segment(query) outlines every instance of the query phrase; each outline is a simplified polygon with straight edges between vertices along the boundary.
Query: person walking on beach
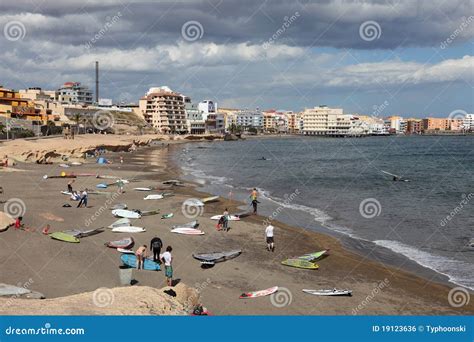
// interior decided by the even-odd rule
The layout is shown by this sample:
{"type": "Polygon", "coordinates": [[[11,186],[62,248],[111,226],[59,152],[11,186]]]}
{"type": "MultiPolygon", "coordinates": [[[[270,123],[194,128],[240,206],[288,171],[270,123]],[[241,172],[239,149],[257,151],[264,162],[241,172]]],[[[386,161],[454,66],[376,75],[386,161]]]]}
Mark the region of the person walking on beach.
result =
{"type": "Polygon", "coordinates": [[[120,178],[117,182],[118,189],[120,194],[121,194],[125,191],[123,191],[124,185],[124,181],[121,179],[120,178]]]}
{"type": "Polygon", "coordinates": [[[163,245],[162,240],[158,237],[154,237],[150,242],[150,251],[154,252],[153,253],[153,261],[156,262],[161,263],[160,259],[161,249],[163,245]]]}
{"type": "Polygon", "coordinates": [[[77,208],[83,207],[81,206],[84,205],[87,209],[88,200],[88,196],[87,189],[86,189],[82,192],[81,197],[81,198],[78,204],[77,208]]]}
{"type": "Polygon", "coordinates": [[[267,246],[267,251],[272,251],[273,253],[275,248],[274,243],[274,228],[272,225],[268,225],[265,230],[265,234],[267,246]]]}
{"type": "Polygon", "coordinates": [[[147,256],[147,246],[145,245],[143,245],[139,247],[135,253],[135,255],[137,259],[137,269],[143,268],[144,264],[144,260],[147,256]]]}
{"type": "Polygon", "coordinates": [[[167,285],[171,287],[173,284],[172,277],[173,279],[173,271],[172,264],[173,258],[171,254],[172,248],[171,246],[167,246],[166,251],[166,252],[162,254],[160,259],[161,259],[165,266],[165,275],[167,279],[167,285]]]}
{"type": "Polygon", "coordinates": [[[258,194],[256,187],[255,189],[254,187],[250,196],[251,200],[251,203],[253,207],[253,214],[257,214],[257,207],[258,203],[260,203],[257,198],[258,194]]]}
{"type": "Polygon", "coordinates": [[[71,180],[67,183],[67,191],[71,193],[72,195],[73,191],[72,184],[73,184],[75,180],[73,179],[71,180]]]}

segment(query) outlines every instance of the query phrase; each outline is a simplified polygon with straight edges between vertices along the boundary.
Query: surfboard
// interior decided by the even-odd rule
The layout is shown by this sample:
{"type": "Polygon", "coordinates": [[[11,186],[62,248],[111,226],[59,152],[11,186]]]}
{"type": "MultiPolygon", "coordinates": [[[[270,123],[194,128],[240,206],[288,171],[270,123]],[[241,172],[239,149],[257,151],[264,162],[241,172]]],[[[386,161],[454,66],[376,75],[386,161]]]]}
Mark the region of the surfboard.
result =
{"type": "Polygon", "coordinates": [[[198,229],[192,228],[175,228],[170,231],[173,233],[175,233],[187,235],[202,235],[206,234],[202,231],[198,229]]]}
{"type": "Polygon", "coordinates": [[[131,222],[130,219],[126,218],[122,218],[117,220],[107,227],[109,228],[113,228],[121,226],[128,226],[132,225],[129,223],[131,222]]]}
{"type": "MultiPolygon", "coordinates": [[[[137,267],[137,259],[135,255],[136,254],[122,254],[120,258],[122,262],[126,265],[130,267],[135,268],[137,267]]],[[[145,259],[143,264],[143,268],[144,270],[157,271],[161,270],[160,265],[152,260],[148,259],[145,259]]]]}
{"type": "Polygon", "coordinates": [[[318,259],[328,252],[328,250],[323,250],[318,252],[312,253],[308,253],[303,255],[299,257],[296,258],[302,260],[310,261],[318,259]]]}
{"type": "Polygon", "coordinates": [[[152,194],[154,195],[149,195],[144,198],[144,200],[156,200],[163,199],[164,197],[163,195],[159,194],[152,194]]]}
{"type": "Polygon", "coordinates": [[[145,232],[146,230],[146,229],[142,227],[132,226],[118,226],[120,227],[116,227],[112,228],[112,232],[121,233],[136,233],[145,232]]]}
{"type": "Polygon", "coordinates": [[[79,239],[69,234],[67,234],[63,232],[55,232],[48,235],[53,239],[65,242],[74,243],[79,243],[80,241],[79,239]]]}
{"type": "Polygon", "coordinates": [[[107,247],[116,248],[129,248],[133,247],[134,243],[134,239],[131,237],[127,237],[120,240],[110,241],[105,243],[105,244],[107,247]]]}
{"type": "MultiPolygon", "coordinates": [[[[240,221],[240,217],[233,215],[229,215],[228,218],[229,221],[240,221]]],[[[216,215],[211,217],[211,220],[218,220],[223,216],[221,215],[216,215]]]]}
{"type": "Polygon", "coordinates": [[[296,258],[292,258],[294,259],[287,259],[281,262],[284,265],[298,268],[307,269],[318,269],[319,267],[320,266],[316,264],[309,261],[296,258]]]}
{"type": "Polygon", "coordinates": [[[117,251],[121,253],[128,254],[134,254],[134,251],[130,249],[121,248],[117,248],[117,251]]]}
{"type": "Polygon", "coordinates": [[[209,197],[203,198],[200,200],[204,203],[208,203],[215,202],[219,201],[219,196],[213,196],[209,197]]]}
{"type": "Polygon", "coordinates": [[[166,219],[171,218],[175,215],[173,213],[169,213],[167,214],[163,214],[161,217],[161,219],[166,219]]]}
{"type": "Polygon", "coordinates": [[[152,190],[151,188],[143,187],[138,187],[134,188],[134,190],[139,191],[152,191],[152,190]]]}
{"type": "Polygon", "coordinates": [[[319,290],[303,289],[302,291],[309,294],[323,296],[351,296],[352,294],[352,290],[339,290],[335,289],[329,290],[319,290]]]}
{"type": "Polygon", "coordinates": [[[130,210],[116,209],[114,210],[112,210],[112,214],[117,217],[127,218],[132,219],[136,219],[141,218],[141,215],[138,213],[130,210]]]}
{"type": "Polygon", "coordinates": [[[276,286],[263,290],[250,292],[244,293],[239,297],[241,299],[254,298],[271,295],[272,294],[278,291],[278,286],[276,286]]]}

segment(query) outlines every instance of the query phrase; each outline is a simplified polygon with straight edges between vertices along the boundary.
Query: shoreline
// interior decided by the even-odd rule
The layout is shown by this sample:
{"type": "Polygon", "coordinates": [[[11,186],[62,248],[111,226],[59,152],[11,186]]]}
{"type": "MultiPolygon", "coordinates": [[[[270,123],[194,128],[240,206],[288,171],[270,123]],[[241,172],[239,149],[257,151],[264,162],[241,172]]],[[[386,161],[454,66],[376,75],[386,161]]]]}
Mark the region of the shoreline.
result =
{"type": "MultiPolygon", "coordinates": [[[[459,308],[451,307],[448,302],[449,286],[427,281],[415,275],[369,260],[360,260],[359,256],[345,249],[338,240],[330,236],[279,223],[275,224],[277,249],[274,254],[266,251],[262,231],[261,216],[250,217],[238,222],[231,222],[229,233],[218,232],[209,216],[222,213],[224,206],[233,208],[241,203],[221,198],[220,202],[206,204],[203,215],[199,217],[200,227],[207,234],[201,237],[187,236],[169,233],[169,226],[191,220],[182,215],[181,208],[183,201],[190,197],[199,198],[206,197],[195,185],[187,181],[188,187],[174,187],[175,196],[163,201],[143,201],[143,194],[133,191],[132,187],[154,185],[166,179],[174,179],[181,176],[181,170],[170,162],[173,154],[185,140],[168,148],[152,147],[139,148],[136,152],[124,155],[124,164],[117,163],[121,153],[106,154],[114,163],[109,165],[85,164],[73,170],[106,173],[126,178],[136,178],[137,182],[127,186],[125,194],[118,201],[127,203],[130,208],[151,209],[159,206],[161,213],[174,212],[176,216],[169,220],[161,220],[156,216],[144,217],[136,223],[147,228],[147,232],[133,235],[137,243],[146,243],[157,233],[166,244],[172,245],[175,258],[176,277],[184,283],[200,289],[201,302],[216,315],[306,315],[395,314],[473,314],[474,302],[459,308]],[[318,262],[320,269],[315,271],[301,270],[280,265],[282,259],[330,247],[330,255],[318,262]],[[192,253],[233,249],[241,248],[244,252],[238,257],[206,270],[199,267],[199,261],[192,259],[192,253]],[[276,285],[280,286],[282,296],[286,294],[286,302],[274,304],[268,297],[255,300],[238,300],[242,292],[262,289],[276,285]],[[347,287],[353,289],[353,296],[346,298],[322,298],[302,293],[301,288],[335,288],[347,287]]],[[[5,283],[16,284],[32,277],[34,281],[33,288],[51,298],[92,291],[98,288],[120,286],[118,279],[119,253],[103,246],[103,242],[123,236],[109,231],[82,239],[80,244],[66,244],[49,239],[41,235],[10,229],[0,234],[0,265],[5,283]]],[[[57,173],[64,169],[54,165],[21,164],[22,172],[4,173],[5,198],[12,194],[24,200],[27,208],[24,224],[40,227],[47,222],[51,223],[54,232],[77,227],[89,217],[99,209],[105,198],[98,196],[90,198],[90,209],[61,208],[66,199],[58,193],[66,186],[67,180],[39,180],[44,172],[57,173]],[[42,215],[46,212],[53,215],[46,219],[42,215]],[[61,217],[64,221],[53,221],[54,217],[61,217]]],[[[133,271],[139,286],[164,287],[163,272],[133,271]]],[[[94,187],[99,181],[91,176],[77,179],[77,186],[94,187]]],[[[111,224],[113,220],[108,212],[97,219],[96,226],[111,224]]]]}
{"type": "MultiPolygon", "coordinates": [[[[293,225],[274,218],[271,220],[275,224],[290,226],[296,229],[300,229],[329,237],[339,241],[341,245],[341,247],[364,259],[383,264],[384,266],[407,272],[411,274],[416,275],[428,281],[451,287],[458,286],[464,287],[471,292],[474,292],[472,288],[459,283],[448,274],[443,273],[426,265],[421,264],[417,261],[386,247],[369,240],[355,236],[351,233],[346,233],[332,229],[322,222],[316,220],[316,228],[293,225]],[[403,265],[401,268],[399,264],[403,265]]],[[[192,182],[204,196],[223,195],[218,191],[211,191],[209,183],[204,184],[192,180],[198,176],[189,174],[185,174],[181,167],[180,163],[170,156],[170,162],[174,163],[173,167],[179,169],[181,173],[181,179],[192,182]]],[[[247,206],[247,203],[234,200],[230,200],[236,209],[235,211],[241,211],[242,207],[247,206]]],[[[277,210],[282,207],[282,204],[270,196],[266,195],[260,195],[265,199],[279,205],[277,210]]],[[[260,222],[268,220],[268,216],[261,214],[257,216],[260,222]]],[[[211,187],[223,188],[230,185],[225,183],[221,184],[220,183],[211,187]]],[[[204,177],[212,178],[217,176],[207,173],[204,177]]],[[[172,153],[179,153],[179,151],[173,151],[172,153]]],[[[225,194],[223,197],[228,198],[225,194]]]]}

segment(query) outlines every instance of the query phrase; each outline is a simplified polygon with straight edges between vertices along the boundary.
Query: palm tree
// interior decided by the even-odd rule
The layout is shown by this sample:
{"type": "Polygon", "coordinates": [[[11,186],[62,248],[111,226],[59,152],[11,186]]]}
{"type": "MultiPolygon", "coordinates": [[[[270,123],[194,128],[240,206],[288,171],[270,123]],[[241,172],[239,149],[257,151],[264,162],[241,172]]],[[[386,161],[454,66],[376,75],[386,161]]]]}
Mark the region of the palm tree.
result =
{"type": "Polygon", "coordinates": [[[81,119],[81,115],[79,114],[74,114],[72,120],[73,118],[73,120],[76,124],[76,134],[79,134],[79,123],[81,119]]]}

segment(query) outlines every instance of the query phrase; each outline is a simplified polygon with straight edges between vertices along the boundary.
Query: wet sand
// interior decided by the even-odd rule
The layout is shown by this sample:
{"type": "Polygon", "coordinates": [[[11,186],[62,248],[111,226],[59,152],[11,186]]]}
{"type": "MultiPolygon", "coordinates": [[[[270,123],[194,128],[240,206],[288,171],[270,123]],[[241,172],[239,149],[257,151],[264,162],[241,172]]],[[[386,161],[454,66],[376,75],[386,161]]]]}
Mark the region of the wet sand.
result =
{"type": "MultiPolygon", "coordinates": [[[[18,164],[16,168],[24,172],[1,172],[1,185],[4,189],[3,201],[19,197],[25,204],[24,224],[37,228],[36,232],[10,229],[0,234],[0,282],[17,285],[30,281],[30,289],[41,292],[50,298],[91,291],[101,287],[119,287],[120,252],[104,246],[105,242],[122,238],[130,234],[113,233],[108,229],[100,234],[82,239],[78,245],[53,240],[37,231],[49,223],[54,231],[77,228],[84,229],[92,216],[97,217],[91,227],[107,226],[115,220],[108,209],[103,208],[108,197],[101,195],[89,195],[89,208],[79,208],[59,191],[64,190],[69,179],[42,179],[42,175],[58,174],[62,171],[112,175],[139,180],[126,185],[124,194],[116,196],[114,203],[127,203],[128,207],[146,210],[159,208],[162,213],[175,213],[172,219],[162,220],[160,215],[143,217],[132,224],[148,229],[143,233],[133,234],[137,247],[141,244],[149,244],[151,237],[159,236],[165,244],[173,247],[175,277],[186,284],[200,289],[202,303],[216,315],[287,315],[412,314],[474,314],[474,301],[458,308],[451,306],[448,301],[449,286],[428,281],[413,274],[372,261],[364,260],[359,256],[344,249],[336,238],[277,223],[275,230],[276,251],[272,254],[265,249],[263,217],[253,216],[238,222],[230,222],[231,230],[227,233],[216,231],[215,224],[209,217],[221,213],[226,206],[233,212],[241,204],[225,200],[207,205],[199,218],[200,227],[206,234],[202,236],[188,236],[170,233],[172,224],[184,223],[193,220],[183,215],[181,207],[186,198],[200,198],[208,196],[195,190],[196,185],[187,183],[187,187],[172,187],[175,196],[155,201],[144,201],[143,197],[151,192],[135,192],[132,187],[159,186],[162,180],[179,178],[179,172],[169,159],[169,153],[173,150],[174,146],[143,148],[134,153],[109,153],[105,155],[115,163],[107,165],[88,164],[64,169],[56,165],[18,164]],[[302,270],[281,265],[281,261],[290,257],[329,248],[331,255],[317,262],[320,270],[302,270]],[[241,248],[243,253],[235,259],[220,263],[209,269],[202,269],[199,262],[191,257],[193,253],[227,250],[241,248]],[[301,289],[331,289],[335,287],[352,289],[353,297],[318,297],[303,293],[301,289]],[[237,297],[243,292],[264,289],[273,286],[280,286],[278,296],[244,300],[237,297]],[[63,203],[70,203],[74,207],[62,208],[63,203]],[[124,165],[118,162],[120,154],[124,157],[124,165]]],[[[164,272],[134,271],[135,286],[144,285],[159,288],[165,286],[164,272]]],[[[96,184],[109,181],[88,177],[79,177],[74,184],[74,189],[95,189],[96,184]]],[[[117,188],[110,187],[106,191],[113,193],[117,188]]]]}

